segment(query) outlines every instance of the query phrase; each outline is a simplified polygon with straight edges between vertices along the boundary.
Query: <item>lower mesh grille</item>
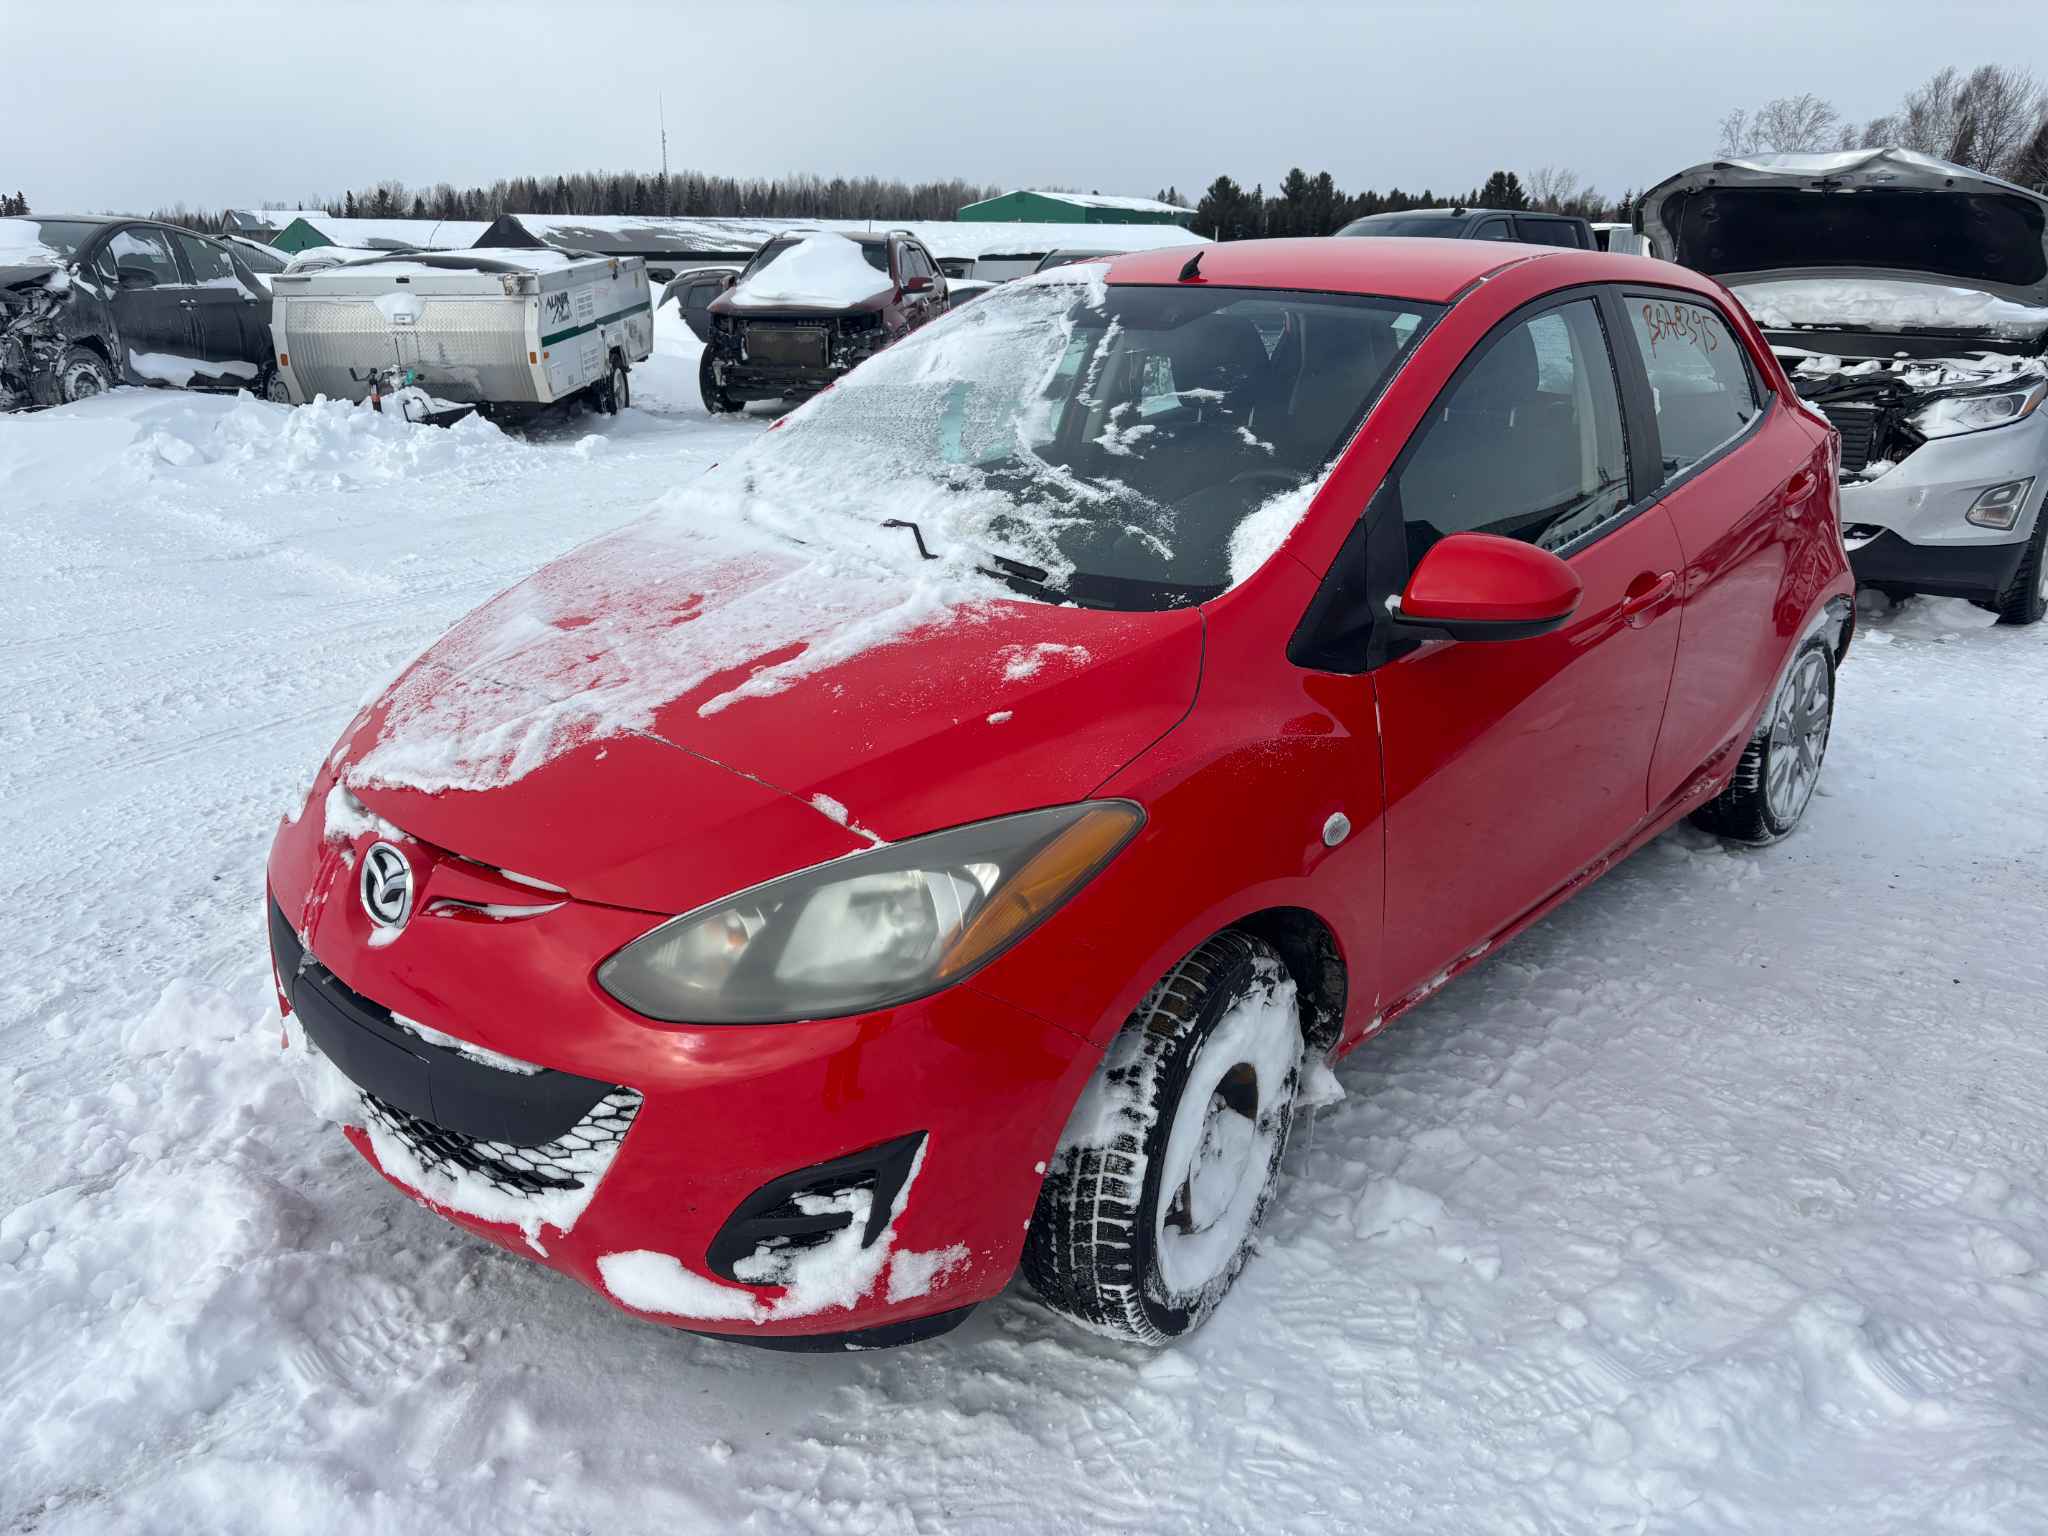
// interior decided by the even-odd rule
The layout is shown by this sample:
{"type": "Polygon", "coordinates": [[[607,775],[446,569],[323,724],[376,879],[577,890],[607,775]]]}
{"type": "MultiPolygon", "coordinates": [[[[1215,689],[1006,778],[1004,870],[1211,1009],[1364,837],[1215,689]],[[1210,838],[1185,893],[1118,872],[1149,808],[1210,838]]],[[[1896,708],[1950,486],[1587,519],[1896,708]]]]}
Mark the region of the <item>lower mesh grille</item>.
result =
{"type": "Polygon", "coordinates": [[[378,1122],[379,1127],[403,1143],[427,1170],[441,1172],[454,1179],[479,1178],[506,1195],[529,1197],[580,1190],[595,1184],[609,1165],[639,1112],[643,1096],[623,1087],[602,1099],[576,1126],[553,1141],[530,1147],[471,1137],[407,1113],[366,1092],[361,1096],[366,1113],[378,1122]]]}

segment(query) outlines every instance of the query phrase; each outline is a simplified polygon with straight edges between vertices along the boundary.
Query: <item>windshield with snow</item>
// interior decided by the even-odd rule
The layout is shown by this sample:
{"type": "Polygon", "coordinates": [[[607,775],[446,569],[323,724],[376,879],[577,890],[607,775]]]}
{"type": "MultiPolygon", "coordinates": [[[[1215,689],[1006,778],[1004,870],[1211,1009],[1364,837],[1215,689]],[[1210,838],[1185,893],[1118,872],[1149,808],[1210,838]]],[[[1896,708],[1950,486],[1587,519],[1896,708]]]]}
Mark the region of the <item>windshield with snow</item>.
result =
{"type": "Polygon", "coordinates": [[[1206,600],[1255,568],[1304,510],[1317,478],[1440,308],[1408,301],[1291,291],[1105,285],[1098,269],[1068,268],[1080,278],[1028,280],[1003,289],[874,357],[764,440],[747,463],[786,493],[810,484],[860,517],[879,501],[898,508],[930,545],[971,547],[980,565],[1031,595],[1117,608],[1167,608],[1206,600]]]}
{"type": "Polygon", "coordinates": [[[91,221],[8,218],[0,220],[0,262],[23,262],[75,257],[79,248],[100,225],[91,221]]]}

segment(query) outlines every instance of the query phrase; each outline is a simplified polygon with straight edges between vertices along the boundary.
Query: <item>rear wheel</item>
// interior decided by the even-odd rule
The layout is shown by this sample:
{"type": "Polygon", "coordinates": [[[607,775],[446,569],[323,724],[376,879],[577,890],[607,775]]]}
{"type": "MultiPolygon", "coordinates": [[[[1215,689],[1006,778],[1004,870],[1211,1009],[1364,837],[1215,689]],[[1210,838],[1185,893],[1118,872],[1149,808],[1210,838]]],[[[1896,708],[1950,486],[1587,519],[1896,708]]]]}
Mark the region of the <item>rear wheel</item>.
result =
{"type": "Polygon", "coordinates": [[[1759,731],[1746,747],[1727,789],[1692,816],[1695,824],[1716,835],[1755,845],[1772,843],[1788,835],[1802,819],[1816,786],[1831,729],[1834,692],[1834,656],[1818,637],[1802,647],[1770,707],[1759,731]]]}
{"type": "Polygon", "coordinates": [[[1197,948],[1146,996],[1118,1036],[1075,1114],[1041,1192],[1022,1257],[1024,1275],[1052,1308],[1100,1332],[1156,1344],[1192,1331],[1214,1310],[1249,1256],[1258,1224],[1276,1184],[1300,1072],[1302,1041],[1294,986],[1274,949],[1258,938],[1231,929],[1197,948]]]}
{"type": "Polygon", "coordinates": [[[726,393],[718,382],[708,347],[701,355],[699,373],[700,393],[706,412],[712,415],[731,414],[741,409],[741,404],[726,393]]]}
{"type": "Polygon", "coordinates": [[[59,365],[57,377],[59,398],[62,403],[70,403],[108,392],[114,386],[111,370],[105,359],[88,347],[73,346],[66,351],[59,365]]]}
{"type": "Polygon", "coordinates": [[[2048,613],[2048,504],[2036,512],[2036,528],[2011,585],[1991,607],[2002,624],[2019,626],[2037,623],[2048,613]]]}

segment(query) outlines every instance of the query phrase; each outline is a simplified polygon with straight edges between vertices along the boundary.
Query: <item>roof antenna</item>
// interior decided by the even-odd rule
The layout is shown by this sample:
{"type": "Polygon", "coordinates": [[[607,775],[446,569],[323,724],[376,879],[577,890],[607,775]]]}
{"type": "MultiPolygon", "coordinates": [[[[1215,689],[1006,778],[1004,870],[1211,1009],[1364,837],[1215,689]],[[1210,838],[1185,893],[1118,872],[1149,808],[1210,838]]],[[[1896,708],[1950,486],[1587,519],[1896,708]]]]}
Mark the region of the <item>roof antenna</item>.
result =
{"type": "Polygon", "coordinates": [[[1199,267],[1205,248],[1197,250],[1182,267],[1179,273],[1178,281],[1188,281],[1200,278],[1199,267]]]}

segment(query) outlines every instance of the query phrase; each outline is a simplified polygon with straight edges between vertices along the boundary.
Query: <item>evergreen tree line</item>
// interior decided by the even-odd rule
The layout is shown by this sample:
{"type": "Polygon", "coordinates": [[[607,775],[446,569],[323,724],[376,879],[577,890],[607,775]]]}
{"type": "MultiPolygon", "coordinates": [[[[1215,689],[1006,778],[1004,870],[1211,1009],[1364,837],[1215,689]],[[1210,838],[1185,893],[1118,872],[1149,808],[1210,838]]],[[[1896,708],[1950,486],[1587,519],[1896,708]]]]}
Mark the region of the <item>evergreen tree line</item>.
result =
{"type": "MultiPolygon", "coordinates": [[[[920,182],[878,177],[828,177],[800,174],[777,178],[738,178],[688,171],[671,174],[597,171],[568,175],[502,178],[487,186],[458,187],[446,182],[416,189],[394,179],[347,191],[337,198],[318,198],[277,205],[341,217],[491,220],[502,214],[633,216],[744,216],[894,220],[950,220],[963,205],[998,195],[1001,189],[954,179],[920,182]]],[[[150,215],[208,231],[223,228],[224,214],[180,207],[150,215]]]]}
{"type": "Polygon", "coordinates": [[[27,199],[20,191],[12,195],[0,194],[0,217],[24,216],[30,211],[27,199]]]}
{"type": "Polygon", "coordinates": [[[1261,183],[1247,192],[1231,176],[1219,176],[1197,202],[1192,229],[1217,240],[1331,234],[1355,219],[1378,213],[1455,206],[1565,213],[1600,220],[1627,222],[1633,214],[1635,193],[1626,191],[1617,201],[1606,198],[1565,169],[1544,166],[1526,180],[1514,171],[1496,170],[1480,186],[1461,193],[1409,192],[1398,187],[1345,194],[1326,170],[1312,176],[1297,166],[1282,178],[1274,194],[1266,194],[1261,183]]]}

